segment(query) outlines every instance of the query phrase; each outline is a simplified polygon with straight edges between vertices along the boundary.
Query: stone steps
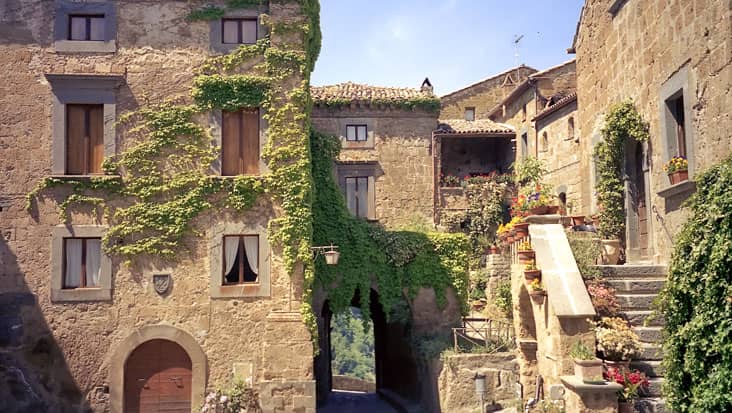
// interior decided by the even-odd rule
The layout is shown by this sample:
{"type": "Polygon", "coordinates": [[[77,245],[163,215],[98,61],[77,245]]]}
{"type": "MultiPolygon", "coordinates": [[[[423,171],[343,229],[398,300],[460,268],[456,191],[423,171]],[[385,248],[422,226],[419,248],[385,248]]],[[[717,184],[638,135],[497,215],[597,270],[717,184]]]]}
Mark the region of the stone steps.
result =
{"type": "Polygon", "coordinates": [[[657,278],[652,278],[617,279],[608,279],[607,281],[610,286],[615,289],[617,294],[628,293],[659,292],[665,283],[665,278],[657,278]]]}
{"type": "Polygon", "coordinates": [[[646,374],[649,378],[656,377],[663,377],[665,372],[662,361],[658,360],[644,360],[642,361],[632,361],[630,365],[631,369],[636,369],[641,371],[646,374]]]}
{"type": "Polygon", "coordinates": [[[667,272],[667,267],[662,265],[601,265],[597,267],[604,278],[609,280],[614,279],[650,278],[666,278],[667,272]]]}
{"type": "Polygon", "coordinates": [[[644,397],[637,401],[635,405],[635,408],[638,413],[664,413],[668,412],[665,407],[665,403],[663,399],[658,397],[644,397]]]}
{"type": "Polygon", "coordinates": [[[621,310],[647,310],[651,308],[653,304],[653,302],[656,298],[658,294],[650,294],[647,293],[643,294],[616,294],[618,303],[621,307],[621,310]]]}
{"type": "Polygon", "coordinates": [[[662,326],[665,324],[665,320],[659,315],[654,315],[652,310],[629,310],[627,311],[623,311],[623,313],[630,323],[634,326],[662,326]]]}
{"type": "Polygon", "coordinates": [[[642,342],[651,343],[660,343],[662,340],[662,336],[663,334],[661,326],[643,326],[641,327],[633,326],[632,329],[639,337],[642,342]]]}

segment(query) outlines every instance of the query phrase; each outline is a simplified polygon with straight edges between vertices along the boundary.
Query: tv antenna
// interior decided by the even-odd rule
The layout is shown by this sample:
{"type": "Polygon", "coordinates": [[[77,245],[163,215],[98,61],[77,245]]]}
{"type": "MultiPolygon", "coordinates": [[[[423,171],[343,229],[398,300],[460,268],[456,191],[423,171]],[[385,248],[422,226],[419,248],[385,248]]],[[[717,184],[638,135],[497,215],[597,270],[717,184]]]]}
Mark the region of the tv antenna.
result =
{"type": "Polygon", "coordinates": [[[513,41],[515,49],[515,56],[517,72],[517,79],[516,81],[518,82],[520,78],[519,59],[519,44],[522,39],[523,39],[524,35],[525,34],[521,34],[519,35],[515,35],[513,41]]]}

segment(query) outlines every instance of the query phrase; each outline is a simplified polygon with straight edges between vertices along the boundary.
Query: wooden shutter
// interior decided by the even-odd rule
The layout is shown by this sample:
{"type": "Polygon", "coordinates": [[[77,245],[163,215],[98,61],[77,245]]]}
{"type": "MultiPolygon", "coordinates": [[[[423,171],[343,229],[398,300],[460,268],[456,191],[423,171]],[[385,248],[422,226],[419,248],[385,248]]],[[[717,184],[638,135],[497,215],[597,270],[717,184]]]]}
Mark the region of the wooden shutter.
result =
{"type": "Polygon", "coordinates": [[[259,111],[255,108],[242,111],[243,122],[242,141],[241,145],[242,149],[242,166],[241,173],[246,174],[259,174],[259,111]]]}
{"type": "Polygon", "coordinates": [[[102,174],[102,164],[104,157],[104,128],[103,105],[91,105],[89,108],[89,113],[88,117],[89,123],[89,156],[88,173],[97,174],[102,174]]]}
{"type": "Polygon", "coordinates": [[[85,128],[86,111],[84,105],[66,105],[66,174],[75,175],[81,175],[86,173],[85,128]]]}
{"type": "Polygon", "coordinates": [[[224,111],[222,114],[222,175],[230,176],[239,174],[239,162],[241,150],[240,145],[240,112],[230,112],[224,111]]]}

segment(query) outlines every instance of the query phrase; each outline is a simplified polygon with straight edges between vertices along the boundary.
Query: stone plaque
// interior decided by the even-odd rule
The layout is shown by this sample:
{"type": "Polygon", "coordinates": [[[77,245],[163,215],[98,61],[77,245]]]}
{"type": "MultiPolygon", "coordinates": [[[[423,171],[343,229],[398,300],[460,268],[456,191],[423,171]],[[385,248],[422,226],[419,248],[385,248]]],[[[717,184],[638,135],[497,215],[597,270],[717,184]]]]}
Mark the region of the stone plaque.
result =
{"type": "Polygon", "coordinates": [[[171,284],[171,274],[154,274],[153,277],[153,285],[156,292],[160,295],[164,295],[169,291],[171,284]]]}

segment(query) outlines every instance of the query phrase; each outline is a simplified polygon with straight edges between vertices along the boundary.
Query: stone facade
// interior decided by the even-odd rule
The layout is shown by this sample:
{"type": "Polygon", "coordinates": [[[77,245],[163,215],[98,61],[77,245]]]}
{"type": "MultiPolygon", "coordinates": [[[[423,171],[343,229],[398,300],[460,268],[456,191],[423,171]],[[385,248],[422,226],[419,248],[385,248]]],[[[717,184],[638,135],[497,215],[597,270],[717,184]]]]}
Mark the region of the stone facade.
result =
{"type": "Polygon", "coordinates": [[[465,109],[470,107],[475,108],[475,119],[484,119],[489,112],[531,74],[537,70],[527,66],[521,65],[448,94],[441,97],[441,119],[464,119],[465,109]]]}
{"type": "MultiPolygon", "coordinates": [[[[269,290],[265,296],[213,298],[210,289],[211,252],[216,242],[210,232],[217,225],[232,225],[244,228],[267,228],[268,221],[281,212],[264,196],[254,207],[242,214],[215,212],[198,217],[194,228],[203,235],[187,239],[178,264],[164,264],[151,260],[129,266],[113,258],[111,297],[89,302],[61,302],[52,300],[52,232],[60,224],[57,207],[65,192],[61,189],[47,191],[30,214],[24,208],[24,198],[42,178],[52,175],[53,95],[47,74],[107,76],[120,81],[114,92],[116,110],[108,116],[119,116],[144,105],[170,99],[188,99],[195,68],[212,54],[209,22],[185,20],[189,11],[213,2],[115,1],[116,33],[111,41],[115,49],[94,53],[58,48],[50,29],[61,7],[77,7],[66,2],[13,0],[0,5],[0,69],[4,77],[0,89],[0,170],[0,224],[4,238],[0,248],[1,353],[0,388],[21,386],[26,398],[14,406],[3,392],[0,410],[11,411],[15,408],[42,411],[44,402],[53,411],[77,411],[81,405],[97,411],[121,412],[124,389],[120,389],[125,360],[142,339],[170,339],[186,349],[193,364],[192,410],[199,408],[205,390],[230,386],[236,368],[241,378],[255,384],[266,412],[315,412],[312,339],[300,315],[296,288],[294,295],[278,248],[261,250],[270,267],[269,290]],[[171,274],[172,285],[168,293],[159,295],[153,287],[153,274],[171,274]]],[[[73,209],[67,227],[104,225],[104,220],[86,208],[73,209]]],[[[274,22],[300,17],[299,7],[273,1],[266,10],[274,22]]],[[[116,152],[128,145],[123,127],[116,126],[116,152]]]]}
{"type": "MultiPolygon", "coordinates": [[[[650,230],[650,256],[658,263],[668,262],[672,247],[672,238],[686,218],[680,204],[693,190],[694,176],[729,155],[732,147],[732,136],[729,131],[732,95],[730,91],[732,75],[732,10],[726,0],[660,0],[638,1],[588,0],[584,7],[573,46],[577,59],[577,84],[579,108],[578,125],[586,137],[580,143],[582,154],[588,154],[580,159],[582,176],[592,176],[591,156],[593,145],[600,140],[604,114],[611,104],[632,98],[643,119],[649,123],[650,141],[645,150],[644,173],[650,230]],[[690,165],[689,182],[672,187],[661,166],[672,156],[677,155],[676,151],[669,150],[671,142],[666,99],[682,89],[687,141],[686,149],[690,165]]],[[[597,208],[594,201],[592,185],[583,185],[582,199],[583,213],[595,212],[597,208]]]]}
{"type": "Polygon", "coordinates": [[[432,132],[437,126],[437,114],[424,111],[409,111],[390,108],[382,109],[366,106],[335,108],[320,107],[316,105],[312,114],[313,127],[318,131],[341,137],[343,147],[335,170],[341,170],[348,165],[371,164],[374,175],[375,205],[373,218],[388,227],[394,228],[408,224],[432,224],[434,211],[434,185],[435,179],[432,143],[432,132]],[[368,126],[370,145],[357,147],[345,140],[346,128],[347,124],[364,124],[368,126]]]}

